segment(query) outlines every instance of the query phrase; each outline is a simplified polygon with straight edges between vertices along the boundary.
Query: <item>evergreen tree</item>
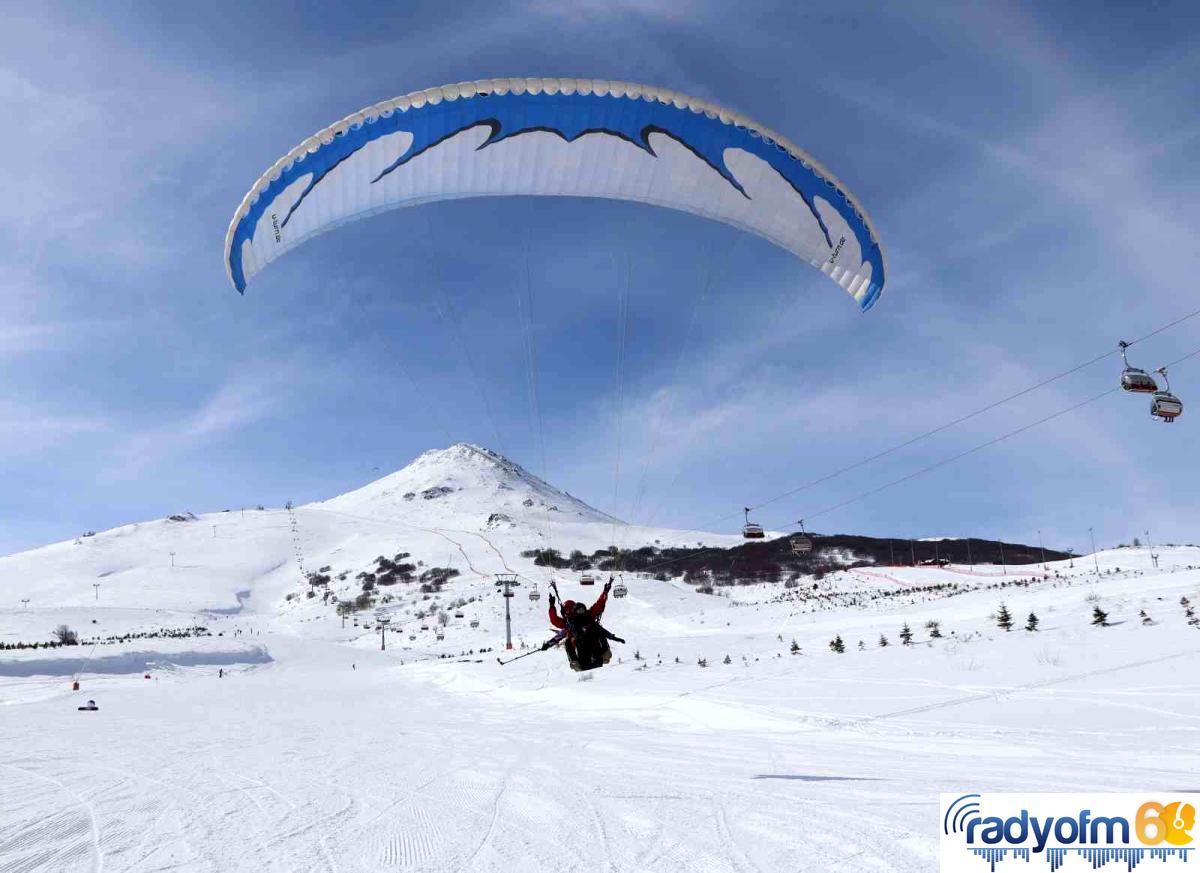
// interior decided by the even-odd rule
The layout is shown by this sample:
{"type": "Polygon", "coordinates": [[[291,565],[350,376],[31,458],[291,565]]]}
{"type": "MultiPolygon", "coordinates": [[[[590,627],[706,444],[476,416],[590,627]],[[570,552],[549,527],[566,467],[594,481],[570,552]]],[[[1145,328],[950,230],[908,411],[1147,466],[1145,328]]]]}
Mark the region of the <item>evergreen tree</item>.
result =
{"type": "Polygon", "coordinates": [[[1028,617],[1025,630],[1032,632],[1037,631],[1039,622],[1039,620],[1035,613],[1031,612],[1028,617]]]}
{"type": "Polygon", "coordinates": [[[1181,596],[1180,601],[1179,600],[1181,606],[1188,607],[1190,604],[1190,600],[1185,596],[1181,596]]]}
{"type": "Polygon", "coordinates": [[[698,659],[698,666],[702,668],[707,667],[707,660],[702,657],[698,659]]]}
{"type": "Polygon", "coordinates": [[[943,636],[940,630],[940,622],[935,620],[931,620],[926,622],[925,626],[928,631],[931,638],[934,639],[940,638],[943,636]]]}
{"type": "Polygon", "coordinates": [[[1153,625],[1154,623],[1153,619],[1149,616],[1147,612],[1143,608],[1139,613],[1140,618],[1143,625],[1153,625]]]}
{"type": "Polygon", "coordinates": [[[732,663],[730,656],[728,654],[724,657],[723,662],[723,664],[728,665],[732,663]]]}
{"type": "Polygon", "coordinates": [[[831,641],[829,645],[832,651],[836,653],[841,654],[845,652],[845,645],[839,634],[831,641]]]}
{"type": "Polygon", "coordinates": [[[908,624],[906,622],[900,631],[899,636],[902,641],[903,645],[911,645],[913,634],[908,624]]]}
{"type": "Polygon", "coordinates": [[[791,654],[796,655],[801,653],[801,648],[795,639],[793,639],[791,644],[790,649],[791,654]]]}
{"type": "Polygon", "coordinates": [[[997,625],[1006,631],[1011,631],[1013,624],[1013,619],[1005,604],[1001,603],[1000,608],[996,615],[997,625]]]}
{"type": "Polygon", "coordinates": [[[858,645],[858,649],[861,651],[865,650],[865,643],[863,640],[859,640],[858,645]]]}
{"type": "Polygon", "coordinates": [[[1107,613],[1100,609],[1099,605],[1094,606],[1093,614],[1092,625],[1104,627],[1108,626],[1107,617],[1107,613]]]}
{"type": "Polygon", "coordinates": [[[886,636],[881,634],[879,641],[879,647],[886,647],[890,644],[886,636]]]}

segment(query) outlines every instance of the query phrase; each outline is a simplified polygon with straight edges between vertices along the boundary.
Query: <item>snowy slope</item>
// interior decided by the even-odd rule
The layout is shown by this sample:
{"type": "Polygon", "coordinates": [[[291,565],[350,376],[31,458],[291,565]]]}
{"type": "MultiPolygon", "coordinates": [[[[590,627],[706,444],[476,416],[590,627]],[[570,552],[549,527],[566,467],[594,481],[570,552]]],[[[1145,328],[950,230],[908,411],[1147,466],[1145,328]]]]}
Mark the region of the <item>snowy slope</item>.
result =
{"type": "Polygon", "coordinates": [[[407,520],[415,518],[441,522],[450,521],[462,527],[481,528],[506,526],[503,519],[488,520],[493,516],[506,516],[512,524],[535,524],[541,522],[577,521],[613,524],[616,520],[552,486],[496,452],[466,443],[459,443],[447,449],[427,451],[401,470],[356,490],[327,501],[311,504],[312,508],[372,517],[381,520],[407,520]]]}
{"type": "MultiPolygon", "coordinates": [[[[1200,604],[1200,549],[1182,548],[1130,549],[1034,567],[874,567],[834,572],[798,584],[733,587],[705,596],[687,584],[632,577],[628,598],[610,601],[604,622],[627,641],[607,668],[581,678],[567,669],[562,652],[519,648],[547,638],[546,601],[527,598],[534,584],[544,593],[551,574],[518,555],[532,544],[599,549],[624,533],[628,542],[727,542],[731,539],[628,528],[477,449],[462,446],[423,456],[414,466],[339,498],[296,509],[296,532],[307,567],[354,570],[401,549],[462,571],[440,594],[404,584],[389,587],[387,651],[369,611],[343,622],[321,598],[300,598],[290,517],[284,510],[206,515],[189,522],[149,522],[0,560],[0,642],[42,637],[60,621],[87,633],[140,633],[203,622],[211,638],[97,648],[98,664],[3,668],[89,653],[66,649],[0,655],[0,870],[435,871],[924,871],[936,869],[938,791],[1142,790],[1171,785],[1200,766],[1195,737],[1200,718],[1200,630],[1189,623],[1181,597],[1200,604]],[[503,667],[504,606],[489,575],[508,566],[524,583],[510,606],[520,660],[503,667]],[[1014,630],[1000,630],[994,617],[1002,602],[1013,613],[1014,630]],[[101,703],[97,714],[74,710],[85,696],[101,703]],[[488,527],[497,511],[511,516],[511,528],[488,527]],[[1108,614],[1108,627],[1092,625],[1097,606],[1108,614]],[[428,500],[405,493],[452,488],[428,500]],[[1023,630],[1031,611],[1040,618],[1037,632],[1023,630]],[[914,632],[911,647],[899,644],[905,624],[914,632]],[[839,635],[847,652],[829,649],[839,635]]],[[[565,596],[592,597],[572,573],[554,573],[565,596]]],[[[352,575],[335,585],[345,597],[359,588],[352,575]]]]}
{"type": "Polygon", "coordinates": [[[520,557],[520,551],[540,547],[579,548],[588,553],[611,544],[640,545],[658,540],[665,545],[737,543],[736,537],[634,527],[618,521],[555,488],[487,449],[462,444],[425,453],[404,469],[348,494],[294,509],[296,530],[292,531],[292,515],[281,509],[205,513],[187,521],[155,520],[136,523],[0,559],[0,588],[13,604],[28,596],[34,608],[100,604],[108,607],[277,612],[285,594],[300,588],[296,544],[309,571],[326,565],[359,571],[380,554],[391,555],[402,548],[431,565],[452,566],[476,580],[509,570],[535,575],[532,563],[520,557]]]}

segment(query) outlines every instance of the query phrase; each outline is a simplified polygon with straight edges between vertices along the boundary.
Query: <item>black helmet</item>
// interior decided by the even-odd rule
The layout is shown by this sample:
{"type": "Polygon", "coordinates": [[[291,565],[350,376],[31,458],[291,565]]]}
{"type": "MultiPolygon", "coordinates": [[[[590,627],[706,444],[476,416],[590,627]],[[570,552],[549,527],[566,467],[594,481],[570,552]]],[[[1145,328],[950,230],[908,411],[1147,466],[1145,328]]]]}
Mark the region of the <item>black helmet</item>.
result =
{"type": "Polygon", "coordinates": [[[583,602],[577,602],[573,605],[572,614],[576,617],[581,617],[588,613],[588,607],[583,602]]]}

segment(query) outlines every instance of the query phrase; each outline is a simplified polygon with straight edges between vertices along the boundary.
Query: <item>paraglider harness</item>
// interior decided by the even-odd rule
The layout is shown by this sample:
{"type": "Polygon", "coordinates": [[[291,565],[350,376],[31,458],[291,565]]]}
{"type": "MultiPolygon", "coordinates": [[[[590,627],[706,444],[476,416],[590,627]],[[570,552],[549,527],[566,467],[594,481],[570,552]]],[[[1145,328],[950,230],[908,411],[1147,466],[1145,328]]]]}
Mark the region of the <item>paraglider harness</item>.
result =
{"type": "MultiPolygon", "coordinates": [[[[606,630],[591,613],[589,608],[581,613],[569,612],[565,610],[561,613],[566,627],[541,646],[543,652],[563,641],[572,668],[579,671],[586,671],[598,668],[609,662],[612,656],[609,640],[623,643],[626,641],[606,630]]],[[[561,605],[562,599],[554,583],[551,590],[561,605]]]]}

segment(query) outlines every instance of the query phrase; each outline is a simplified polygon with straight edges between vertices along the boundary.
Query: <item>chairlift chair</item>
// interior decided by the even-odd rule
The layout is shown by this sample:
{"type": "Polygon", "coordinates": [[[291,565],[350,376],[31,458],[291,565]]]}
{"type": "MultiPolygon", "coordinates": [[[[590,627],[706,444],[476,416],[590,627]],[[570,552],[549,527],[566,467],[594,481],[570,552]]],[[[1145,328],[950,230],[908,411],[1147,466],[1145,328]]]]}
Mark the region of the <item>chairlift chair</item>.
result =
{"type": "Polygon", "coordinates": [[[594,586],[595,582],[595,579],[593,575],[589,573],[584,573],[581,577],[580,584],[584,586],[594,586]]]}
{"type": "Polygon", "coordinates": [[[444,633],[440,631],[436,634],[436,640],[439,641],[443,641],[444,639],[444,633]]]}
{"type": "Polygon", "coordinates": [[[628,588],[623,581],[618,581],[612,591],[615,598],[623,598],[627,596],[628,592],[628,588]]]}
{"type": "Polygon", "coordinates": [[[761,539],[766,537],[762,526],[756,523],[750,522],[748,515],[749,507],[744,507],[745,522],[742,533],[745,539],[761,539]]]}
{"type": "Polygon", "coordinates": [[[1121,387],[1126,391],[1136,393],[1153,393],[1158,391],[1158,387],[1153,377],[1141,369],[1130,366],[1127,360],[1126,350],[1130,343],[1120,341],[1119,346],[1124,364],[1124,368],[1121,375],[1121,387]]]}
{"type": "Polygon", "coordinates": [[[541,596],[539,591],[535,588],[531,589],[528,595],[529,601],[534,602],[540,600],[541,596]]]}
{"type": "Polygon", "coordinates": [[[416,639],[416,635],[412,633],[411,632],[407,638],[411,641],[415,641],[416,639]]]}
{"type": "Polygon", "coordinates": [[[456,612],[455,611],[454,616],[456,619],[460,619],[464,617],[464,614],[461,612],[456,612]]]}
{"type": "Polygon", "coordinates": [[[798,523],[800,527],[800,533],[791,539],[791,547],[794,554],[806,554],[812,551],[813,547],[813,540],[805,531],[802,518],[798,523]]]}
{"type": "Polygon", "coordinates": [[[1164,383],[1164,390],[1155,391],[1152,399],[1151,410],[1151,416],[1170,424],[1176,418],[1182,414],[1183,408],[1182,402],[1171,392],[1167,375],[1166,368],[1162,367],[1155,371],[1163,377],[1164,383]]]}
{"type": "Polygon", "coordinates": [[[479,627],[480,623],[478,619],[472,619],[470,622],[470,627],[474,629],[479,627]]]}

